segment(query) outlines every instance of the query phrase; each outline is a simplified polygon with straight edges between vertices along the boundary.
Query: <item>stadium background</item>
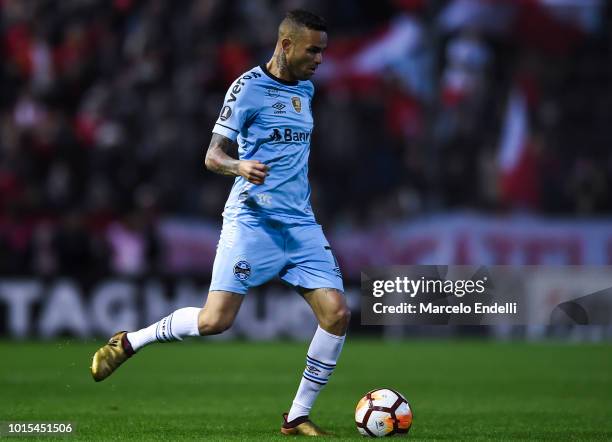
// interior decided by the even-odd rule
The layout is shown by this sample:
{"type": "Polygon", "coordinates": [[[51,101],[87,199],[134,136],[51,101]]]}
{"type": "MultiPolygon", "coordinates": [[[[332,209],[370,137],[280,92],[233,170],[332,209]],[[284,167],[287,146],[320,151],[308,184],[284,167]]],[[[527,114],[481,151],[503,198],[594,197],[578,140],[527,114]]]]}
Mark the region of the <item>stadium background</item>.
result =
{"type": "MultiPolygon", "coordinates": [[[[3,335],[12,337],[105,336],[119,328],[133,329],[154,320],[177,305],[199,305],[205,297],[221,221],[220,214],[232,180],[203,170],[203,157],[226,87],[243,71],[268,59],[275,42],[277,24],[285,10],[303,5],[324,15],[330,23],[330,45],[315,81],[317,89],[310,173],[316,214],[328,235],[345,275],[354,315],[353,330],[360,331],[357,292],[361,270],[369,265],[406,264],[465,264],[612,265],[611,133],[608,120],[612,101],[610,4],[598,0],[444,1],[400,0],[379,2],[157,1],[4,1],[0,2],[3,61],[0,72],[0,304],[3,335]]],[[[233,334],[257,339],[310,336],[312,323],[295,331],[294,322],[280,317],[309,317],[301,300],[274,283],[252,294],[233,334]],[[292,314],[276,315],[275,307],[292,314]]],[[[601,329],[590,337],[610,337],[609,330],[601,329]]],[[[550,281],[550,291],[563,283],[550,281]]]]}
{"type": "MultiPolygon", "coordinates": [[[[156,320],[179,306],[200,305],[206,294],[225,199],[232,180],[203,170],[203,156],[227,86],[244,70],[269,58],[275,41],[277,24],[286,10],[304,6],[328,18],[330,46],[316,75],[315,121],[310,164],[313,204],[343,270],[353,317],[348,340],[332,384],[320,396],[313,419],[343,438],[356,437],[352,414],[357,399],[368,390],[389,385],[406,394],[416,413],[411,436],[426,439],[612,439],[610,326],[512,327],[360,327],[358,294],[361,270],[369,265],[428,264],[587,266],[612,265],[611,132],[608,119],[612,108],[612,7],[605,0],[496,0],[276,1],[0,0],[0,371],[0,434],[5,429],[1,421],[72,421],[82,440],[270,440],[293,393],[315,323],[305,302],[277,282],[249,294],[234,328],[224,335],[195,342],[147,348],[105,383],[95,384],[88,374],[89,361],[102,339],[120,329],[133,329],[156,320]]],[[[544,311],[593,282],[564,275],[541,281],[546,292],[544,311]]]]}

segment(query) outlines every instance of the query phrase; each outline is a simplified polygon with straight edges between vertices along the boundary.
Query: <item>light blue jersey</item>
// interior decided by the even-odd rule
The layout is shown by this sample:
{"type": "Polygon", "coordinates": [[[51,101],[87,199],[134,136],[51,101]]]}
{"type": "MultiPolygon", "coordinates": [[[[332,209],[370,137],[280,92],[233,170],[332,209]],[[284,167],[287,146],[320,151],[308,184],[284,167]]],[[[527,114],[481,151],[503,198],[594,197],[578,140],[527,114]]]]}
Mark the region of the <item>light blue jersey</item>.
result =
{"type": "Polygon", "coordinates": [[[265,66],[259,66],[245,73],[230,87],[213,132],[238,142],[238,154],[241,160],[257,159],[271,168],[264,184],[255,185],[237,176],[223,213],[223,227],[217,248],[210,290],[246,294],[250,288],[260,285],[276,276],[295,288],[314,289],[325,287],[344,290],[339,266],[320,225],[316,223],[310,204],[310,186],[308,182],[308,157],[313,124],[310,103],[315,89],[310,81],[288,82],[275,77],[266,70],[265,66]]]}
{"type": "Polygon", "coordinates": [[[321,227],[315,222],[310,203],[310,188],[308,180],[308,160],[313,123],[311,104],[314,88],[310,81],[289,82],[276,78],[266,70],[265,65],[251,69],[235,81],[226,94],[225,101],[213,131],[238,143],[240,160],[256,159],[270,167],[268,176],[262,185],[251,184],[241,176],[236,178],[223,213],[224,221],[213,268],[210,290],[246,294],[249,288],[260,285],[277,276],[292,287],[310,289],[326,287],[344,291],[340,269],[321,227]]]}
{"type": "Polygon", "coordinates": [[[238,143],[238,152],[240,160],[257,160],[269,166],[269,174],[264,184],[255,185],[240,176],[236,178],[223,213],[225,218],[234,218],[242,214],[268,217],[279,221],[300,222],[315,222],[310,203],[310,186],[308,180],[308,162],[313,122],[311,103],[315,86],[309,81],[285,81],[274,76],[262,65],[249,70],[235,81],[227,92],[221,112],[212,131],[238,143]]]}

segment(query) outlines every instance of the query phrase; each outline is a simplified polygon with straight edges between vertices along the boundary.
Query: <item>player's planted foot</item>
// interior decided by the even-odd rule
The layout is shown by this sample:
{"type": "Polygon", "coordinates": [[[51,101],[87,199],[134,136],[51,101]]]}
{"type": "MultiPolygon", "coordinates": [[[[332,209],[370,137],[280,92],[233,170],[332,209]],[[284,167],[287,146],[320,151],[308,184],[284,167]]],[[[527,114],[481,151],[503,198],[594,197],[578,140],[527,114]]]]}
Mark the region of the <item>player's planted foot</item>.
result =
{"type": "Polygon", "coordinates": [[[285,435],[294,435],[317,436],[329,435],[329,433],[323,430],[310,421],[308,416],[302,416],[295,419],[291,421],[287,421],[288,413],[283,413],[283,423],[281,427],[281,433],[285,435]]]}
{"type": "Polygon", "coordinates": [[[112,374],[116,369],[135,353],[127,339],[127,331],[121,331],[112,336],[107,344],[102,347],[94,354],[91,367],[91,374],[96,382],[102,381],[112,374]]]}

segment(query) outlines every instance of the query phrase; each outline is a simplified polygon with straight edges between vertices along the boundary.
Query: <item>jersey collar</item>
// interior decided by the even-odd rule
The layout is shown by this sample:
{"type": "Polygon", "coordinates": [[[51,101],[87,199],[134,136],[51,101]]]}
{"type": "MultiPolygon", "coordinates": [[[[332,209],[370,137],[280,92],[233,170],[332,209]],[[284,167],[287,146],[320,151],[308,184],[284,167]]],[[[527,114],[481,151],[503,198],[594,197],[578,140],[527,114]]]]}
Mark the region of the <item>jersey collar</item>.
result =
{"type": "Polygon", "coordinates": [[[268,71],[265,64],[260,64],[260,68],[267,76],[273,80],[282,84],[290,86],[294,86],[298,85],[298,81],[290,81],[282,79],[278,77],[277,77],[268,71]]]}

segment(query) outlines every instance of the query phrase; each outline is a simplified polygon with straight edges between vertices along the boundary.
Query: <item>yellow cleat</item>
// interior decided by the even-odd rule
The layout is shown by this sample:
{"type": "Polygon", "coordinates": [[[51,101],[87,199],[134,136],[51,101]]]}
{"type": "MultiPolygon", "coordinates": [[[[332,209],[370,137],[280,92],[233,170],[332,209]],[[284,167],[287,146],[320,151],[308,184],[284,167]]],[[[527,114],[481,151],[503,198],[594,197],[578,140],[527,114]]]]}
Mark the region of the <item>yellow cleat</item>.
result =
{"type": "Polygon", "coordinates": [[[288,413],[283,413],[283,419],[284,421],[281,427],[281,433],[284,435],[293,435],[316,436],[322,436],[329,435],[329,433],[324,431],[309,420],[308,416],[302,416],[295,419],[290,422],[287,420],[288,416],[288,413]]]}
{"type": "Polygon", "coordinates": [[[116,369],[135,353],[127,339],[127,332],[121,331],[112,336],[107,344],[102,347],[94,354],[91,367],[91,374],[96,382],[102,381],[112,374],[116,369]]]}

